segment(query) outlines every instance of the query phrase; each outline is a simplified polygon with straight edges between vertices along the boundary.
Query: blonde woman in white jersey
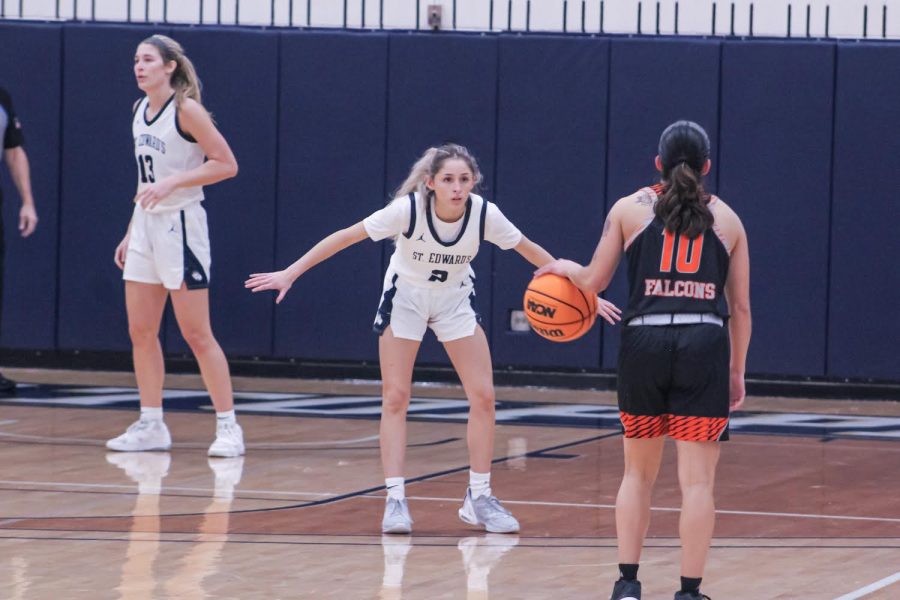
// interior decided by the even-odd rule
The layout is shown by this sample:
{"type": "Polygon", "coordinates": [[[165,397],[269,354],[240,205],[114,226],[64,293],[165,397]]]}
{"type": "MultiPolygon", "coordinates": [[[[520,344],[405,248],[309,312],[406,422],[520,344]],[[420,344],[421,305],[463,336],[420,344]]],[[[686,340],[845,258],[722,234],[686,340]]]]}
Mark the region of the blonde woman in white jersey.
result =
{"type": "Polygon", "coordinates": [[[232,457],[244,454],[243,434],[235,419],[229,367],[222,350],[211,332],[208,291],[210,250],[202,187],[236,176],[238,168],[234,154],[201,103],[200,84],[191,62],[176,40],[157,34],[140,43],[133,60],[137,85],[147,95],[135,104],[133,122],[138,181],[133,215],[126,235],[115,250],[114,260],[123,271],[129,327],[135,372],[140,394],[141,416],[125,433],[107,442],[108,449],[119,451],[159,451],[171,448],[171,437],[163,420],[162,405],[164,362],[158,335],[165,302],[170,296],[179,328],[200,366],[201,374],[217,413],[216,438],[207,452],[212,457],[232,457]]]}
{"type": "MultiPolygon", "coordinates": [[[[504,249],[514,249],[534,266],[542,266],[554,260],[549,253],[523,235],[494,204],[471,192],[481,178],[477,163],[463,146],[449,144],[428,150],[413,167],[392,203],[352,226],[329,235],[282,272],[252,274],[245,286],[253,291],[278,290],[277,302],[281,301],[295,280],[309,269],[347,247],[368,238],[376,241],[393,237],[397,244],[385,277],[381,301],[373,327],[379,335],[379,352],[383,389],[380,444],[387,496],[382,525],[384,533],[409,533],[413,524],[405,497],[404,470],[406,443],[406,415],[410,399],[414,362],[426,329],[430,327],[444,347],[461,381],[470,404],[467,437],[470,461],[469,486],[458,515],[463,521],[497,533],[517,533],[520,523],[490,492],[490,471],[494,450],[495,402],[489,346],[472,304],[474,297],[474,274],[470,265],[484,239],[504,249]]],[[[617,309],[604,301],[599,310],[610,321],[617,309]]]]}

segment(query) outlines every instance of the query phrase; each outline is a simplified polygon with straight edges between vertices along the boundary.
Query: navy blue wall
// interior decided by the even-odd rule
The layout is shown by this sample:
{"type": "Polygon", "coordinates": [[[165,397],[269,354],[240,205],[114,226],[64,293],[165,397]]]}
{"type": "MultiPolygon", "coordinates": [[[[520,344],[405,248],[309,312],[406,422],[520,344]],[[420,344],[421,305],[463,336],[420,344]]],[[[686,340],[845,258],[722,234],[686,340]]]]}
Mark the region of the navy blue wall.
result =
{"type": "Polygon", "coordinates": [[[734,42],[723,45],[722,110],[719,151],[719,190],[722,197],[742,218],[751,247],[751,300],[754,311],[753,342],[748,360],[749,372],[825,376],[825,338],[827,301],[829,205],[830,182],[828,176],[832,144],[834,44],[776,43],[743,44],[734,42]]]}
{"type": "Polygon", "coordinates": [[[63,28],[61,191],[59,216],[61,220],[59,266],[58,348],[85,350],[130,350],[124,304],[124,288],[120,272],[113,262],[114,250],[126,232],[133,208],[136,180],[131,121],[134,103],[142,95],[135,82],[131,60],[140,41],[158,31],[141,27],[68,25],[63,28]]]}
{"type": "MultiPolygon", "coordinates": [[[[386,132],[388,37],[384,35],[360,36],[294,33],[282,35],[278,165],[279,169],[276,265],[261,263],[256,269],[285,268],[323,237],[357,222],[384,205],[385,138],[386,132]]],[[[377,338],[371,331],[382,281],[382,247],[365,240],[315,268],[299,279],[276,311],[275,352],[276,356],[338,360],[371,360],[377,358],[377,338]]],[[[272,304],[271,294],[257,300],[272,304]]]]}
{"type": "Polygon", "coordinates": [[[831,262],[828,333],[828,373],[838,376],[900,379],[900,269],[897,258],[900,254],[900,236],[898,230],[900,207],[894,187],[900,168],[900,141],[895,128],[900,121],[900,46],[858,44],[838,46],[835,106],[835,130],[830,258],[831,262]]]}
{"type": "MultiPolygon", "coordinates": [[[[611,44],[608,156],[607,166],[606,211],[619,199],[659,180],[654,165],[659,135],[668,124],[680,119],[694,120],[705,128],[714,148],[718,147],[719,77],[721,44],[717,41],[677,40],[628,40],[614,40],[611,44]]],[[[623,309],[627,303],[626,270],[623,261],[605,296],[623,309]]],[[[602,367],[616,368],[619,335],[604,336],[602,367]]],[[[715,172],[706,182],[710,191],[715,191],[715,172]]],[[[583,263],[590,261],[590,253],[578,258],[583,263]]]]}
{"type": "MultiPolygon", "coordinates": [[[[589,259],[602,228],[606,154],[606,112],[609,70],[609,44],[586,38],[503,38],[500,42],[496,199],[501,211],[527,235],[553,255],[589,259]]],[[[509,330],[510,310],[522,310],[522,296],[535,268],[513,250],[506,252],[494,249],[493,353],[496,363],[548,367],[597,368],[600,355],[600,326],[594,328],[578,341],[564,344],[552,343],[529,332],[513,332],[509,330]]]]}
{"type": "MultiPolygon", "coordinates": [[[[317,32],[180,28],[155,30],[135,25],[0,25],[0,42],[24,51],[0,56],[0,83],[12,92],[26,129],[41,222],[35,238],[20,241],[13,232],[19,199],[3,176],[8,254],[1,342],[5,347],[72,350],[128,350],[122,281],[111,256],[129,221],[136,178],[129,124],[132,103],[140,96],[133,79],[130,59],[139,40],[156,31],[171,33],[184,44],[205,83],[204,99],[239,159],[240,176],[206,189],[213,250],[211,301],[214,329],[229,356],[368,361],[377,359],[377,340],[370,331],[390,244],[364,241],[304,275],[277,309],[272,294],[249,295],[242,287],[248,273],[285,267],[327,234],[355,223],[382,206],[426,147],[449,140],[466,144],[479,159],[484,177],[482,192],[531,238],[554,254],[588,262],[611,203],[658,178],[653,166],[659,132],[674,119],[690,118],[706,126],[714,147],[713,170],[706,184],[741,214],[750,238],[754,327],[748,371],[757,374],[900,379],[900,292],[897,285],[896,203],[889,192],[900,166],[900,146],[889,125],[899,122],[900,45],[777,41],[317,32]]],[[[479,302],[497,366],[598,370],[615,368],[618,331],[602,325],[575,343],[557,344],[508,330],[510,310],[518,309],[532,269],[520,256],[484,245],[475,264],[479,302]]],[[[187,351],[170,316],[164,331],[165,348],[174,354],[187,351]]],[[[448,362],[431,335],[419,358],[424,364],[448,362]]],[[[625,283],[621,267],[606,296],[624,305],[625,283]]]]}
{"type": "Polygon", "coordinates": [[[11,95],[25,134],[25,149],[30,161],[32,186],[39,222],[36,232],[26,239],[18,234],[18,217],[21,200],[4,166],[1,178],[3,191],[2,215],[6,252],[2,292],[2,326],[0,330],[0,343],[5,347],[38,349],[55,347],[56,305],[58,284],[57,257],[59,222],[59,188],[62,27],[55,25],[14,26],[0,24],[0,40],[4,47],[15,48],[16,52],[0,52],[0,83],[11,95]]]}
{"type": "MultiPolygon", "coordinates": [[[[242,286],[249,272],[271,265],[274,249],[277,147],[278,65],[278,37],[260,31],[195,29],[177,31],[177,38],[194,64],[203,83],[204,104],[212,113],[222,134],[228,141],[239,163],[239,177],[206,188],[204,206],[208,214],[212,257],[210,280],[210,308],[214,333],[227,355],[268,356],[272,348],[272,303],[258,302],[242,286]]],[[[166,350],[170,352],[189,352],[178,331],[175,319],[169,314],[166,350]]]]}

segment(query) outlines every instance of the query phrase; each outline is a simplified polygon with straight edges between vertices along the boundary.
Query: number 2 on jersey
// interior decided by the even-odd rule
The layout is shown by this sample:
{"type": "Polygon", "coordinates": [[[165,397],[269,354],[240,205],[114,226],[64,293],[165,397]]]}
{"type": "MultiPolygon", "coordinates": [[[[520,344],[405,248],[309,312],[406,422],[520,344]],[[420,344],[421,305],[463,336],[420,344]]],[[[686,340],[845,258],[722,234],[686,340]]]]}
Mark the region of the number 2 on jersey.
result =
{"type": "Polygon", "coordinates": [[[153,170],[153,161],[151,156],[145,155],[138,155],[137,160],[139,166],[141,181],[143,183],[155,183],[155,176],[153,170]]]}
{"type": "MultiPolygon", "coordinates": [[[[684,235],[678,236],[678,245],[676,269],[679,273],[688,274],[698,273],[702,254],[704,234],[701,234],[693,240],[684,235]]],[[[672,232],[665,230],[660,268],[660,272],[671,272],[672,263],[676,238],[672,232]]]]}

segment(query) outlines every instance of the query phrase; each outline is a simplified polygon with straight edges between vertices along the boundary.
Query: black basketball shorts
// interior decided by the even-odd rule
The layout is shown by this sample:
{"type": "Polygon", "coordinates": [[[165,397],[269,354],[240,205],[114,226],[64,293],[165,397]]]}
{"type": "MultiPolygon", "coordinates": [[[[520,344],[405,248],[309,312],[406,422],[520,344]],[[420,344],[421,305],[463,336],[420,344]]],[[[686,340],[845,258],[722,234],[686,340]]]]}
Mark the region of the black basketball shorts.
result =
{"type": "Polygon", "coordinates": [[[723,441],[728,439],[730,346],[726,328],[712,323],[668,326],[624,326],[618,360],[618,401],[625,438],[651,438],[667,435],[675,439],[690,441],[723,441]]]}

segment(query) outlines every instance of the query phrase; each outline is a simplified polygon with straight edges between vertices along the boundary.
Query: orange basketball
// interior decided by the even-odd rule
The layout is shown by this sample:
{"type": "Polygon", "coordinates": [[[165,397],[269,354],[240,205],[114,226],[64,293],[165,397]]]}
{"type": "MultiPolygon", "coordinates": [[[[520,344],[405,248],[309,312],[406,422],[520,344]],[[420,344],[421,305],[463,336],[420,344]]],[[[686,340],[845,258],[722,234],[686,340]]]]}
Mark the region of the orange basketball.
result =
{"type": "Polygon", "coordinates": [[[546,339],[557,342],[571,341],[584,335],[592,326],[596,318],[596,299],[580,290],[567,278],[552,274],[545,274],[531,280],[527,288],[523,300],[525,314],[533,330],[546,339]]]}

